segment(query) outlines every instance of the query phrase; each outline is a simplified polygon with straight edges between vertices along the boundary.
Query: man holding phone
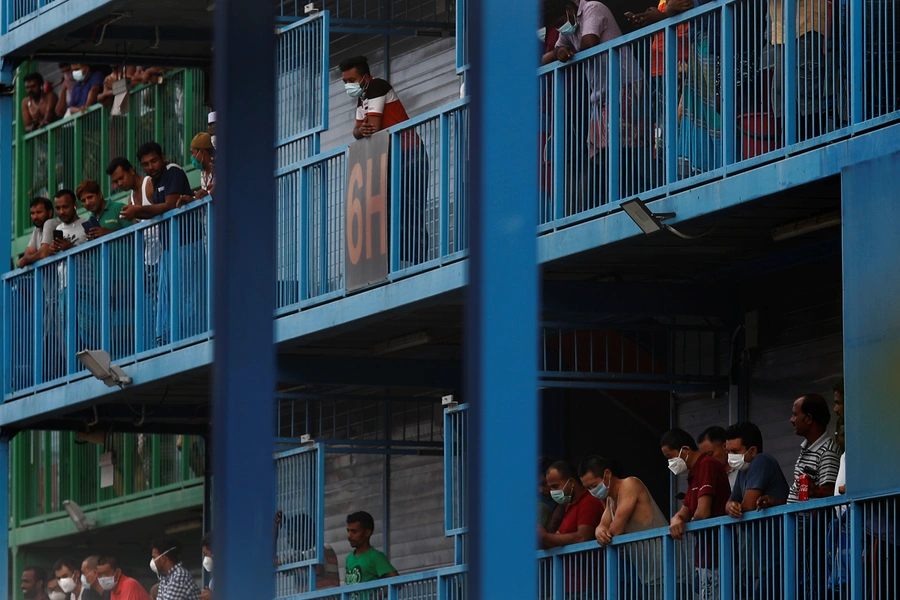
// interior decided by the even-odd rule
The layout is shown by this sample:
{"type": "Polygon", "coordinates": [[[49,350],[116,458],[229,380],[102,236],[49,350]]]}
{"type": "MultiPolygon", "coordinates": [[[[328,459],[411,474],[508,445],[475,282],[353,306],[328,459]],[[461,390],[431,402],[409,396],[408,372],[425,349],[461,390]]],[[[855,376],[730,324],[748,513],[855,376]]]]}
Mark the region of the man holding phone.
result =
{"type": "Polygon", "coordinates": [[[86,209],[91,213],[91,217],[84,223],[87,239],[92,240],[124,228],[134,223],[120,216],[124,205],[119,202],[109,202],[104,198],[99,185],[95,180],[86,179],[76,189],[76,195],[86,209]]]}
{"type": "Polygon", "coordinates": [[[21,268],[34,263],[50,255],[50,248],[53,243],[54,235],[59,222],[53,215],[53,205],[48,198],[36,197],[30,203],[30,214],[32,222],[35,228],[23,255],[18,261],[17,266],[21,268]]]}
{"type": "Polygon", "coordinates": [[[57,192],[54,198],[54,204],[58,218],[60,222],[54,234],[54,240],[50,250],[51,256],[89,241],[83,225],[85,220],[78,217],[75,194],[70,190],[64,189],[57,192]]]}

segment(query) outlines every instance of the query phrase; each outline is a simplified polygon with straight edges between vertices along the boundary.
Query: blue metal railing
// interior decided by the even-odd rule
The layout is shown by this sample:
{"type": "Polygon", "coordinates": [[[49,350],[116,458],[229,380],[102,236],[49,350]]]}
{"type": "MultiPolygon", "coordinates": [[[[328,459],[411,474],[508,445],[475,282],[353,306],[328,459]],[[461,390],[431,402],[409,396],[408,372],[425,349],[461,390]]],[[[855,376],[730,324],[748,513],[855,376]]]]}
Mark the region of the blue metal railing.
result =
{"type": "Polygon", "coordinates": [[[843,137],[897,118],[900,64],[900,5],[890,0],[784,0],[770,5],[777,7],[770,15],[766,4],[750,0],[718,0],[577,54],[577,61],[550,64],[539,69],[542,166],[539,185],[541,196],[540,221],[544,229],[611,210],[620,200],[641,194],[644,199],[676,190],[843,137]]]}
{"type": "Polygon", "coordinates": [[[444,568],[405,575],[349,586],[342,586],[338,589],[330,589],[309,593],[299,594],[292,597],[297,599],[348,600],[374,599],[378,598],[410,600],[468,600],[467,568],[463,565],[444,568]]]}
{"type": "Polygon", "coordinates": [[[724,517],[688,524],[684,539],[675,541],[666,528],[619,536],[605,549],[592,542],[539,552],[539,597],[561,599],[566,597],[687,600],[697,597],[778,599],[783,598],[850,598],[850,589],[858,590],[856,597],[891,598],[897,595],[896,553],[900,538],[897,529],[898,496],[850,500],[845,497],[826,498],[748,513],[741,519],[724,517]]]}
{"type": "Polygon", "coordinates": [[[2,277],[2,293],[9,310],[4,314],[7,348],[11,359],[5,366],[10,388],[2,391],[4,395],[63,380],[84,372],[83,366],[75,358],[75,352],[87,348],[108,350],[113,360],[122,362],[145,353],[205,338],[210,332],[211,297],[210,240],[212,220],[212,203],[207,199],[173,212],[162,218],[142,223],[77,247],[70,252],[35,263],[34,267],[12,271],[2,277]]]}
{"type": "MultiPolygon", "coordinates": [[[[390,249],[392,279],[463,256],[468,247],[467,218],[468,128],[467,101],[460,100],[391,128],[390,216],[391,222],[390,249]]],[[[344,293],[344,254],[347,147],[342,147],[276,170],[278,212],[278,262],[277,307],[294,311],[297,303],[322,302],[344,293]]]]}
{"type": "Polygon", "coordinates": [[[326,10],[281,28],[277,37],[276,66],[277,105],[276,120],[276,163],[279,168],[305,159],[319,152],[318,134],[328,128],[329,11],[326,10]]]}
{"type": "Polygon", "coordinates": [[[282,598],[317,589],[317,567],[325,563],[324,526],[325,454],[323,445],[313,443],[305,447],[277,453],[275,457],[277,476],[276,509],[280,517],[276,531],[276,598],[282,598]]]}

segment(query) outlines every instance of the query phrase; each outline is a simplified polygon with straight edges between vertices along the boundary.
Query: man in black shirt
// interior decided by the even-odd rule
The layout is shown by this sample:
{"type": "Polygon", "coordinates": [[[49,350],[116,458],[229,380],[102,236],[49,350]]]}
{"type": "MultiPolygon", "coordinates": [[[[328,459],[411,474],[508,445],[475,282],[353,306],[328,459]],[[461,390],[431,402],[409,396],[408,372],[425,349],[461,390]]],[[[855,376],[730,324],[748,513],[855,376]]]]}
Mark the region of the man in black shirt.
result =
{"type": "Polygon", "coordinates": [[[123,208],[122,217],[128,220],[153,218],[175,207],[178,201],[184,197],[186,201],[192,200],[193,196],[190,184],[183,170],[177,165],[168,163],[160,145],[155,142],[147,142],[140,146],[137,152],[137,158],[146,174],[151,177],[153,185],[153,194],[150,206],[128,205],[123,208]]]}

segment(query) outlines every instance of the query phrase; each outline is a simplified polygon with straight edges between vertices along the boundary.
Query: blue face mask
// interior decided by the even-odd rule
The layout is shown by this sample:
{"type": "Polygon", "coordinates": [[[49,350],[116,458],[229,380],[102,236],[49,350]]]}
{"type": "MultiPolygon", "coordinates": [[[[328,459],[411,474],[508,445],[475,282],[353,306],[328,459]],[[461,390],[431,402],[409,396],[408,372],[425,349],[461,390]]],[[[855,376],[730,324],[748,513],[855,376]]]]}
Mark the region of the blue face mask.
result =
{"type": "Polygon", "coordinates": [[[203,166],[202,164],[196,157],[192,156],[191,159],[191,163],[194,168],[200,170],[202,170],[203,166]]]}
{"type": "Polygon", "coordinates": [[[542,42],[546,41],[546,27],[541,28],[537,30],[537,35],[538,39],[542,42]]]}
{"type": "Polygon", "coordinates": [[[353,98],[357,98],[363,94],[363,89],[359,83],[354,82],[352,83],[345,83],[345,90],[348,95],[353,98]]]}
{"type": "Polygon", "coordinates": [[[601,480],[595,487],[590,490],[591,495],[600,500],[604,500],[608,497],[609,489],[607,485],[601,480]]]}
{"type": "Polygon", "coordinates": [[[568,15],[567,17],[567,21],[562,27],[558,28],[559,35],[568,35],[573,34],[577,30],[578,24],[576,19],[574,24],[568,20],[568,15]]]}

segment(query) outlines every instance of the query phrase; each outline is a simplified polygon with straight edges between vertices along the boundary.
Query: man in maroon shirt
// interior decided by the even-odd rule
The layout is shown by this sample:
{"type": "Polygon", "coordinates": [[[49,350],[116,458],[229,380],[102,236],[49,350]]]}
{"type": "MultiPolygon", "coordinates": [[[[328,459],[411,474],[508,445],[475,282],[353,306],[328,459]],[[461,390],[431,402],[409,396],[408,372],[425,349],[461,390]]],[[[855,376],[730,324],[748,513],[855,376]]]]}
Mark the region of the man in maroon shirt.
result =
{"type": "MultiPolygon", "coordinates": [[[[674,539],[681,540],[684,536],[684,527],[687,523],[726,515],[726,505],[732,493],[724,467],[715,459],[700,452],[693,438],[685,430],[673,429],[664,434],[661,440],[661,449],[669,464],[670,471],[676,476],[688,472],[688,486],[682,507],[670,520],[670,533],[674,539]]],[[[717,548],[715,542],[717,531],[705,530],[694,535],[695,553],[695,591],[702,600],[718,598],[718,580],[716,566],[717,548]]]]}

